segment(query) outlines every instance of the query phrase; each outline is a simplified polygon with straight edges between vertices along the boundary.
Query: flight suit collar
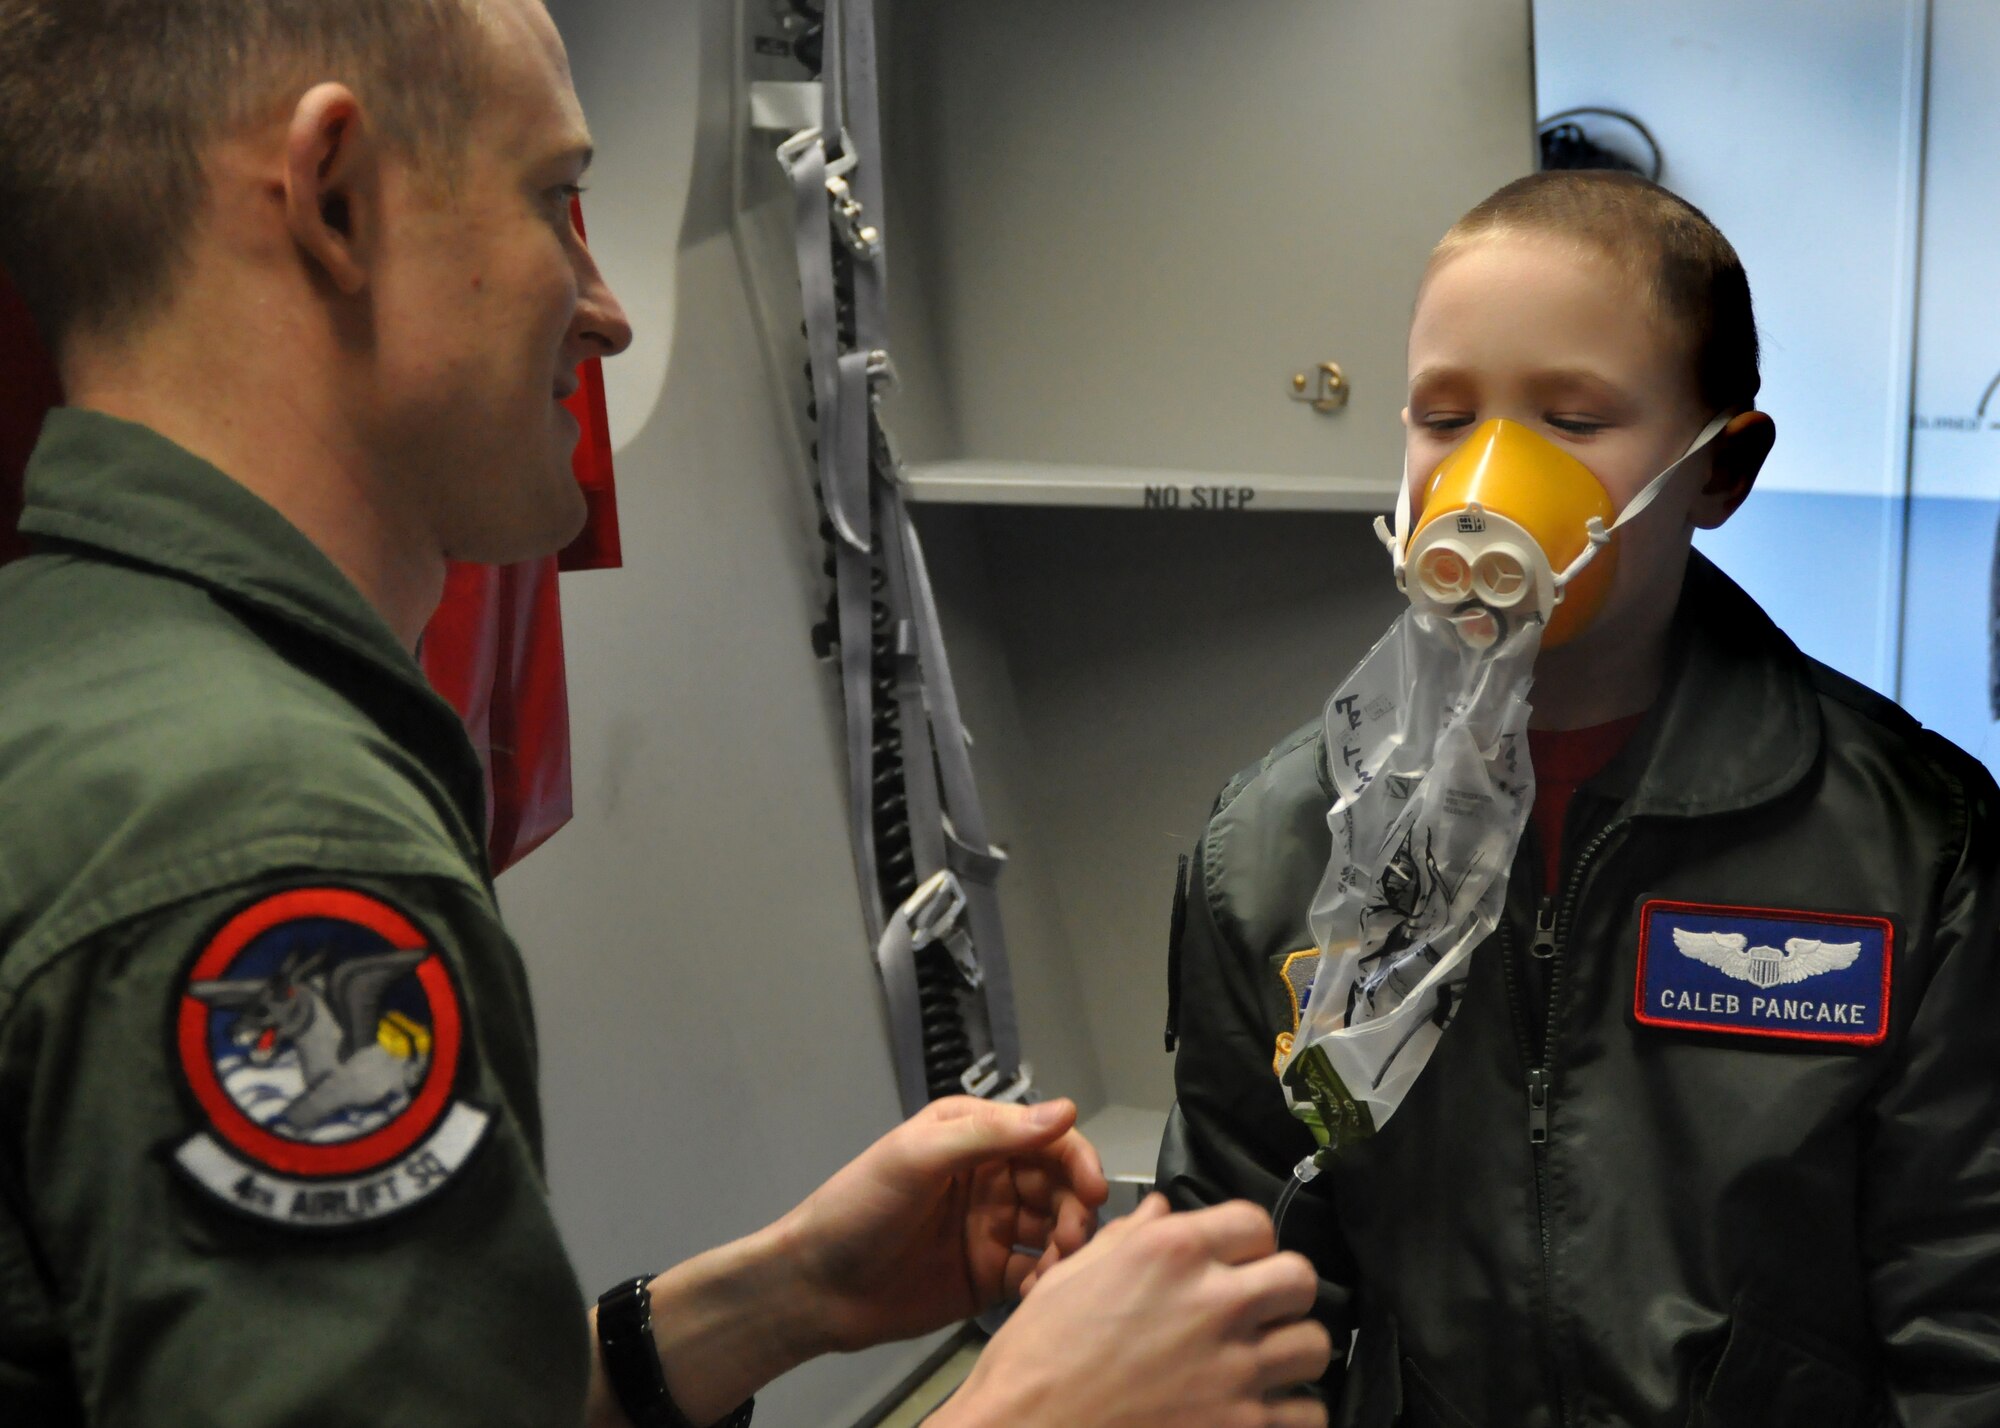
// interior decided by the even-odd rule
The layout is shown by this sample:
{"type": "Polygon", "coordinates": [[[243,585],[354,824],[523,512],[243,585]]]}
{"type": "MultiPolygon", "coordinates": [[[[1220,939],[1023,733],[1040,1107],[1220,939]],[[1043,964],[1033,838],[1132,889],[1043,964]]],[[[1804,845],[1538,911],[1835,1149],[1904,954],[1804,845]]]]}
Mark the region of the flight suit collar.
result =
{"type": "Polygon", "coordinates": [[[29,536],[86,546],[183,578],[301,625],[407,681],[423,684],[422,672],[377,611],[322,551],[269,504],[212,465],[146,427],[75,407],[52,410],[27,470],[22,531],[29,536]]]}
{"type": "Polygon", "coordinates": [[[1624,816],[1702,817],[1741,811],[1776,800],[1797,786],[1820,760],[1823,735],[1822,718],[1807,659],[1747,594],[1699,552],[1692,553],[1674,625],[1667,673],[1659,699],[1636,737],[1593,785],[1598,794],[1624,800],[1624,816]]]}
{"type": "Polygon", "coordinates": [[[417,661],[356,587],[315,544],[268,503],[211,464],[146,427],[75,407],[51,411],[27,470],[21,531],[39,545],[60,541],[199,585],[233,603],[304,632],[360,661],[368,688],[350,691],[372,709],[392,692],[395,726],[418,734],[422,753],[448,779],[471,829],[485,829],[485,779],[455,711],[434,692],[417,661]]]}

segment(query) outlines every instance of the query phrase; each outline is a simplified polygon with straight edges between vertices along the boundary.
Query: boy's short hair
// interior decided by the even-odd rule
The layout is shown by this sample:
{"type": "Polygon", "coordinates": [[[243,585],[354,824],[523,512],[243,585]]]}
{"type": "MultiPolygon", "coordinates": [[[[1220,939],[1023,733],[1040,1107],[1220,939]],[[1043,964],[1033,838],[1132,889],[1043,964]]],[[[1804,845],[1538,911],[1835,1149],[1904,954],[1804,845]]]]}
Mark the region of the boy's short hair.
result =
{"type": "Polygon", "coordinates": [[[1759,345],[1747,275],[1733,246],[1697,207],[1666,189],[1634,174],[1604,170],[1561,170],[1533,174],[1505,185],[1462,216],[1432,252],[1431,266],[1482,237],[1507,232],[1545,234],[1589,243],[1640,280],[1657,313],[1689,333],[1699,393],[1712,412],[1752,410],[1760,386],[1759,345]]]}
{"type": "Polygon", "coordinates": [[[484,92],[485,38],[479,0],[0,0],[0,257],[51,343],[81,328],[111,334],[145,316],[165,299],[207,196],[204,158],[212,143],[240,125],[286,113],[310,84],[334,79],[355,89],[384,143],[447,176],[484,92]]]}

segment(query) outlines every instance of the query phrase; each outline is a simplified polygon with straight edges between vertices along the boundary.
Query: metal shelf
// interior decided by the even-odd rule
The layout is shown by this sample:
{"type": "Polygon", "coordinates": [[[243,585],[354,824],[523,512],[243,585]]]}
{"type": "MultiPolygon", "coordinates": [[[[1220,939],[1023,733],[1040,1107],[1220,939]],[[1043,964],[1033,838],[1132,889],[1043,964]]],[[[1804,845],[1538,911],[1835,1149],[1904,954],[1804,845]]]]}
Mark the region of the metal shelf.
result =
{"type": "Polygon", "coordinates": [[[1136,508],[1205,513],[1238,513],[1264,511],[1332,511],[1383,513],[1395,504],[1395,482],[1334,476],[1319,477],[977,460],[906,464],[902,472],[911,499],[922,503],[1136,508]]]}
{"type": "Polygon", "coordinates": [[[1122,1105],[1108,1105],[1084,1121],[1079,1128],[1098,1150],[1107,1179],[1114,1183],[1151,1188],[1160,1146],[1168,1118],[1166,1111],[1122,1105]]]}

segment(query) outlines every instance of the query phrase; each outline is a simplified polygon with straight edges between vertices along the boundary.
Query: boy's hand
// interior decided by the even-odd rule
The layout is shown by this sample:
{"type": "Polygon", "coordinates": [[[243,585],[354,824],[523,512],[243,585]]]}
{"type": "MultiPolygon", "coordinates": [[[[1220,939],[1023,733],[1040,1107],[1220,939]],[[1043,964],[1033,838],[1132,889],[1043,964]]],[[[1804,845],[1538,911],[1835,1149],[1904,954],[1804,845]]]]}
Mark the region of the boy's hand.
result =
{"type": "Polygon", "coordinates": [[[1316,1402],[1273,1396],[1323,1375],[1331,1359],[1331,1339],[1322,1324],[1301,1320],[1314,1304],[1317,1282],[1309,1262],[1296,1254],[1277,1254],[1269,1216],[1243,1201],[1170,1217],[1164,1200],[1155,1195],[1084,1249],[1043,1273],[1039,1286],[988,1346],[962,1390],[929,1421],[936,1428],[1141,1428],[1237,1428],[1326,1428],[1326,1409],[1316,1402]]]}
{"type": "Polygon", "coordinates": [[[796,1258],[803,1287],[828,1338],[822,1349],[849,1351],[930,1331],[964,1320],[1018,1293],[1042,1260],[1075,1253],[1088,1241],[1109,1190],[1095,1150],[1073,1128],[1077,1108],[1065,1099],[1025,1108],[957,1096],[932,1103],[844,1167],[775,1228],[796,1258]]]}

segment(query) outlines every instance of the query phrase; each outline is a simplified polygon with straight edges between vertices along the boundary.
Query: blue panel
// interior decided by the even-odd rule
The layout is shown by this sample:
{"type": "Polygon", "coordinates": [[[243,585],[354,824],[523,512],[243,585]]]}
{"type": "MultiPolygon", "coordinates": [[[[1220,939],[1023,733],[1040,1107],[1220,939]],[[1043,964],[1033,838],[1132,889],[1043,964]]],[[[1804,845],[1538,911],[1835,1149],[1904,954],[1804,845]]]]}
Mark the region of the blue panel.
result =
{"type": "Polygon", "coordinates": [[[1758,489],[1724,528],[1697,534],[1696,545],[1744,588],[1806,653],[1885,694],[1894,695],[1897,588],[1902,502],[1881,497],[1758,489]]]}
{"type": "Polygon", "coordinates": [[[2000,730],[1996,730],[1990,688],[1993,667],[1991,574],[1995,556],[1996,526],[2000,526],[2000,501],[1931,497],[1912,502],[1909,556],[1908,606],[1904,629],[1902,703],[1918,718],[2000,771],[2000,730]]]}

